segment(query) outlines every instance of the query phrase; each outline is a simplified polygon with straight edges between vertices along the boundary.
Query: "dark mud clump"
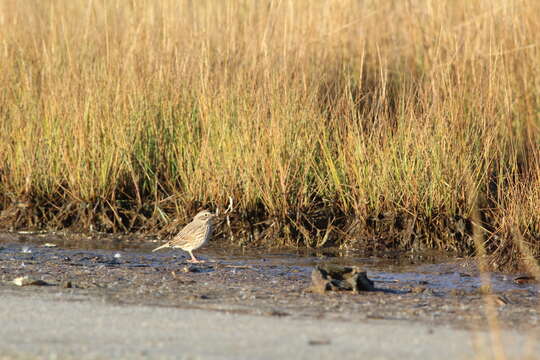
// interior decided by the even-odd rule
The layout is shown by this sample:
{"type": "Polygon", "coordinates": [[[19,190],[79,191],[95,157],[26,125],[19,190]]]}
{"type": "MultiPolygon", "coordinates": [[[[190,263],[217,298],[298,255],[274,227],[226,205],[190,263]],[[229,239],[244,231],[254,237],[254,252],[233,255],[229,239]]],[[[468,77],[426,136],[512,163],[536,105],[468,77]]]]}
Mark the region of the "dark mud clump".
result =
{"type": "Polygon", "coordinates": [[[357,293],[363,291],[372,291],[375,289],[372,282],[367,276],[366,272],[355,266],[351,267],[335,265],[336,264],[322,264],[315,266],[311,274],[312,285],[310,289],[314,292],[323,294],[329,291],[352,291],[357,293]]]}

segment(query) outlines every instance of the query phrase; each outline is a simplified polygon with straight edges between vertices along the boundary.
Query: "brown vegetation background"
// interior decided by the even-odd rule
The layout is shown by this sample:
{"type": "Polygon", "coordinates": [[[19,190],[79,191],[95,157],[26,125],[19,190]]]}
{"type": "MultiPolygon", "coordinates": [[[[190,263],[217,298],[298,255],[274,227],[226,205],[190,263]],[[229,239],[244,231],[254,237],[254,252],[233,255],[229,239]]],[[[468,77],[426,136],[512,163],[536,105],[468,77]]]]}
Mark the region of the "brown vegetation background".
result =
{"type": "Polygon", "coordinates": [[[348,247],[433,247],[469,253],[481,245],[491,254],[533,263],[540,252],[540,2],[533,0],[426,0],[256,1],[0,0],[0,221],[5,229],[32,228],[114,231],[148,231],[186,220],[200,207],[225,209],[232,198],[231,230],[237,243],[320,246],[331,244],[348,247]]]}

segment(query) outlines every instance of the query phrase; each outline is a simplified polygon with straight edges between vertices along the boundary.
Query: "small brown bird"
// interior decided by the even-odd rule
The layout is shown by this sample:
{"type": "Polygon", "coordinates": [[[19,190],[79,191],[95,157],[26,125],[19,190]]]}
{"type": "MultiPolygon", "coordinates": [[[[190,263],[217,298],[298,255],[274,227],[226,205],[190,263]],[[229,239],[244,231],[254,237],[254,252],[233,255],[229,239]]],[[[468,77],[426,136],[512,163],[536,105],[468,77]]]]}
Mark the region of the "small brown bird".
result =
{"type": "Polygon", "coordinates": [[[213,219],[217,216],[206,210],[203,210],[194,217],[193,221],[186,225],[173,239],[161,246],[153,250],[154,251],[164,248],[170,247],[175,248],[179,248],[187,252],[191,255],[191,259],[188,262],[198,263],[203,261],[196,259],[192,252],[193,251],[203,246],[209,239],[211,237],[213,221],[213,219]]]}

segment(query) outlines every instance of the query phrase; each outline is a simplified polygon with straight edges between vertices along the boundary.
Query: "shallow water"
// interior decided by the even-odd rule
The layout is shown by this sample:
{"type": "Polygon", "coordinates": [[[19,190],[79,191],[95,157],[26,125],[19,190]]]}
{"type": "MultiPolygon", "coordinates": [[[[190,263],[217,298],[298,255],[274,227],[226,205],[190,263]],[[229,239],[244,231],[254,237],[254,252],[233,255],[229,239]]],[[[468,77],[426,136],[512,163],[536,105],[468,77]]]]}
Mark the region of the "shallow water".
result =
{"type": "Polygon", "coordinates": [[[467,327],[473,326],[487,327],[489,314],[495,313],[504,327],[528,329],[540,326],[540,315],[538,311],[539,287],[536,283],[519,284],[515,282],[516,274],[487,273],[483,279],[471,260],[454,258],[438,253],[390,253],[371,256],[362,253],[329,249],[268,250],[210,246],[197,251],[196,255],[207,263],[193,265],[186,263],[188,255],[179,250],[164,249],[157,252],[150,251],[163,242],[154,238],[132,235],[110,236],[59,234],[0,233],[0,291],[25,296],[38,296],[42,293],[51,293],[61,297],[70,296],[80,299],[99,298],[103,301],[124,305],[162,306],[276,316],[287,316],[364,321],[372,319],[419,321],[467,327]],[[321,263],[332,263],[361,267],[374,282],[374,290],[365,292],[333,291],[323,294],[313,291],[311,284],[311,274],[313,267],[321,263]],[[21,277],[40,280],[49,286],[16,286],[13,281],[21,277]]]}
{"type": "MultiPolygon", "coordinates": [[[[357,266],[366,270],[370,279],[374,280],[377,286],[395,283],[412,287],[419,286],[439,291],[443,294],[453,290],[468,292],[478,291],[482,286],[489,286],[493,292],[505,292],[517,290],[526,290],[540,295],[540,287],[538,283],[517,284],[514,280],[520,274],[485,273],[481,276],[473,261],[450,257],[443,253],[432,252],[417,254],[392,252],[378,257],[366,256],[359,253],[339,251],[334,249],[316,250],[311,249],[283,250],[273,250],[226,248],[211,246],[197,251],[198,257],[227,266],[246,267],[256,267],[267,275],[282,274],[285,269],[296,276],[304,276],[309,278],[312,268],[321,263],[331,263],[348,266],[357,266]]],[[[158,240],[127,235],[94,237],[82,235],[73,236],[45,233],[41,234],[29,233],[2,233],[0,237],[0,251],[5,259],[7,255],[13,260],[59,261],[76,258],[79,266],[98,266],[104,264],[127,268],[142,267],[166,267],[174,269],[186,259],[187,254],[179,250],[165,249],[155,253],[150,251],[158,245],[158,240]],[[50,243],[55,247],[45,247],[50,243]]]]}

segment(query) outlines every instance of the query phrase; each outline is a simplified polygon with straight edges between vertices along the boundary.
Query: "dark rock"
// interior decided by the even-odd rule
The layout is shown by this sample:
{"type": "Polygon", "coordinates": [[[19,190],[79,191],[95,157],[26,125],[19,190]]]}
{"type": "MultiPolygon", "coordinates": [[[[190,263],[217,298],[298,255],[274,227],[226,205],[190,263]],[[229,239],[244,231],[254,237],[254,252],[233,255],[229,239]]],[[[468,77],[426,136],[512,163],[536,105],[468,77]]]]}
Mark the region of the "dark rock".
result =
{"type": "Polygon", "coordinates": [[[290,314],[286,312],[278,310],[272,310],[267,313],[270,316],[282,317],[289,316],[290,314]]]}
{"type": "Polygon", "coordinates": [[[331,341],[327,339],[320,339],[316,340],[310,340],[308,341],[308,345],[314,346],[321,345],[330,345],[331,343],[331,341]]]}
{"type": "Polygon", "coordinates": [[[352,291],[356,292],[365,291],[370,291],[374,290],[373,281],[367,278],[366,272],[357,267],[348,267],[329,264],[324,264],[322,265],[318,265],[313,269],[311,277],[312,279],[312,284],[311,291],[318,293],[325,293],[328,291],[352,291]]]}
{"type": "Polygon", "coordinates": [[[531,284],[540,282],[533,276],[523,275],[525,276],[521,276],[514,278],[514,282],[521,285],[526,284],[531,284]]]}
{"type": "Polygon", "coordinates": [[[186,273],[192,272],[195,273],[201,272],[201,268],[198,267],[193,265],[185,265],[182,267],[182,271],[186,273]]]}

